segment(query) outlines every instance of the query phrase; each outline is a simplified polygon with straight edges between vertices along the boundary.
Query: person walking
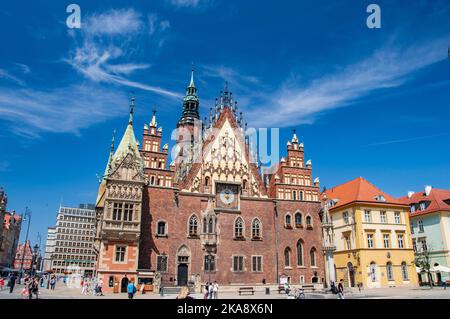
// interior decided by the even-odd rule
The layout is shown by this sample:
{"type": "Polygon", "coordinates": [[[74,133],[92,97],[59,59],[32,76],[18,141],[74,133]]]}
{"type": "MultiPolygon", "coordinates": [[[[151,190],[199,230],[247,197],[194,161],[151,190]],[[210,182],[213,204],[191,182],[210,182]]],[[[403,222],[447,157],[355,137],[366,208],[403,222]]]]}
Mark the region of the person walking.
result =
{"type": "Polygon", "coordinates": [[[0,277],[0,291],[4,291],[3,290],[5,283],[5,279],[2,277],[0,277]]]}
{"type": "Polygon", "coordinates": [[[103,280],[100,278],[99,282],[98,280],[97,289],[98,289],[97,293],[101,296],[103,296],[102,287],[103,289],[103,280]]]}
{"type": "Polygon", "coordinates": [[[88,289],[88,284],[87,280],[84,280],[82,283],[82,293],[83,295],[87,295],[88,289]]]}
{"type": "Polygon", "coordinates": [[[341,279],[339,283],[337,289],[338,287],[338,299],[344,299],[344,294],[343,279],[341,279]]]}
{"type": "Polygon", "coordinates": [[[208,299],[213,299],[213,294],[214,288],[212,283],[210,283],[208,289],[208,299]]]}
{"type": "Polygon", "coordinates": [[[219,287],[217,281],[215,281],[213,285],[213,299],[218,299],[218,291],[219,287]]]}
{"type": "Polygon", "coordinates": [[[14,273],[11,273],[8,280],[8,285],[10,288],[10,293],[14,293],[13,292],[16,282],[17,279],[14,273]]]}
{"type": "Polygon", "coordinates": [[[38,299],[39,289],[39,279],[35,278],[35,279],[30,280],[31,290],[29,298],[32,299],[32,295],[34,294],[36,295],[36,299],[38,299]]]}
{"type": "Polygon", "coordinates": [[[128,297],[128,299],[132,299],[134,298],[134,294],[135,294],[137,290],[136,286],[135,286],[133,281],[130,281],[127,287],[128,297]]]}
{"type": "Polygon", "coordinates": [[[55,290],[56,282],[56,277],[53,275],[50,280],[50,288],[51,290],[55,290]]]}
{"type": "Polygon", "coordinates": [[[209,283],[208,281],[205,285],[204,292],[204,299],[208,299],[209,289],[209,283]]]}

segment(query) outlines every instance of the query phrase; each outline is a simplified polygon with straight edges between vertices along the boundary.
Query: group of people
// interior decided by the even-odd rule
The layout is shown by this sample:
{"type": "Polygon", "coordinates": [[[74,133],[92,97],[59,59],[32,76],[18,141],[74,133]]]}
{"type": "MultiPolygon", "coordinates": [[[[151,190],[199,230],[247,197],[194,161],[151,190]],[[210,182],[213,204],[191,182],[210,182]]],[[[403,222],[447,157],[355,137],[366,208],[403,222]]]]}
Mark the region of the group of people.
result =
{"type": "Polygon", "coordinates": [[[82,291],[80,292],[84,295],[88,295],[91,291],[94,296],[103,296],[103,280],[100,278],[98,281],[94,279],[92,282],[89,278],[84,278],[81,282],[82,291]]]}
{"type": "Polygon", "coordinates": [[[219,287],[217,282],[216,281],[213,283],[208,282],[205,284],[204,293],[204,299],[217,299],[218,297],[218,293],[219,287]]]}
{"type": "Polygon", "coordinates": [[[341,279],[337,286],[336,286],[334,282],[332,280],[330,287],[331,285],[331,289],[332,293],[337,294],[339,300],[340,299],[344,299],[344,294],[343,279],[341,279]]]}

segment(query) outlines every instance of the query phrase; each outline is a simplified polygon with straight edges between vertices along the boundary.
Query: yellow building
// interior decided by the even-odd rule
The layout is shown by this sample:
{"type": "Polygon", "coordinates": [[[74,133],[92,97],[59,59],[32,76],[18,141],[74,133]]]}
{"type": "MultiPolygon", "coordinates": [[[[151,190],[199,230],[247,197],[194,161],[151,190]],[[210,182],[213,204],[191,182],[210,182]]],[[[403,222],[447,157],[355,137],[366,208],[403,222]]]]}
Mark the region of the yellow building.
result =
{"type": "Polygon", "coordinates": [[[367,288],[412,285],[417,285],[417,276],[414,261],[414,255],[409,224],[409,207],[380,190],[363,178],[360,177],[325,191],[326,199],[334,228],[336,250],[334,254],[334,259],[337,283],[343,278],[346,287],[355,287],[360,283],[367,288]]]}

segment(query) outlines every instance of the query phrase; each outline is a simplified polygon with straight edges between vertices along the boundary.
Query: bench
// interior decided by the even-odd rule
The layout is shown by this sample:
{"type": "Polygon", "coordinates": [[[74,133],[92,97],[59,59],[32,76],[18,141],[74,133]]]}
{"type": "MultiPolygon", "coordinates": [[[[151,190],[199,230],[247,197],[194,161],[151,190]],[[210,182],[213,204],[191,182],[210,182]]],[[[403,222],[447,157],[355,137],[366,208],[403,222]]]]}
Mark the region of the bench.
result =
{"type": "Polygon", "coordinates": [[[243,293],[252,293],[250,294],[254,295],[254,291],[253,287],[240,287],[238,293],[239,291],[239,295],[241,295],[243,293]]]}
{"type": "Polygon", "coordinates": [[[278,289],[278,293],[281,294],[281,292],[287,293],[286,292],[284,286],[285,285],[279,285],[277,291],[278,289]]]}
{"type": "Polygon", "coordinates": [[[302,285],[302,289],[307,290],[315,291],[316,290],[314,285],[302,285]]]}

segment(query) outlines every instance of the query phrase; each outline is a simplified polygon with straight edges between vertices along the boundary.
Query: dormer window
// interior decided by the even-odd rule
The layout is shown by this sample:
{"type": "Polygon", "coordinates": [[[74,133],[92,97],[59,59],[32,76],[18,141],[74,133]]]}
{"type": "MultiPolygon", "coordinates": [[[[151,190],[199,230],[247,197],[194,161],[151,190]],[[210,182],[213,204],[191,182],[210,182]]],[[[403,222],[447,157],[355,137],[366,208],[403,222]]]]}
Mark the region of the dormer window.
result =
{"type": "Polygon", "coordinates": [[[386,200],[384,196],[382,195],[378,195],[375,197],[376,201],[380,201],[385,202],[386,200]]]}

